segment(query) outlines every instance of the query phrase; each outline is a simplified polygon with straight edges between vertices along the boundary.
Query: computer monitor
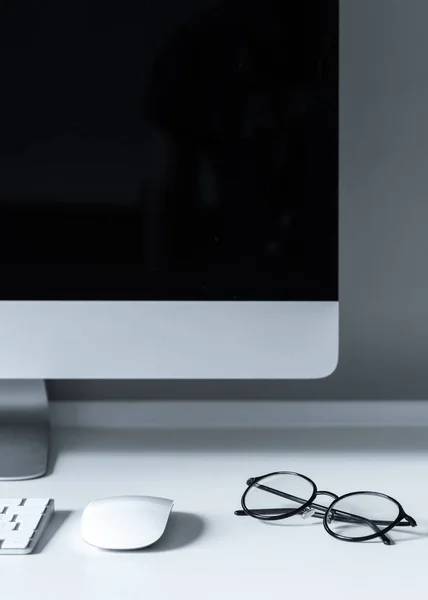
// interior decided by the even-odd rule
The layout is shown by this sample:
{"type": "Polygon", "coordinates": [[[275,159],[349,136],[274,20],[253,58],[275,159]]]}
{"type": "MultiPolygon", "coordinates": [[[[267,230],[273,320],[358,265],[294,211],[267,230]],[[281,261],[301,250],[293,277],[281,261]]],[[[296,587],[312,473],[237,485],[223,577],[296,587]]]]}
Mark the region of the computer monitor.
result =
{"type": "Polygon", "coordinates": [[[327,377],[336,369],[338,352],[338,0],[124,0],[119,3],[91,0],[37,3],[27,0],[6,3],[1,16],[2,89],[0,96],[0,300],[0,375],[4,397],[0,401],[0,420],[8,427],[9,453],[20,453],[0,467],[0,478],[32,477],[44,473],[46,431],[38,438],[39,424],[48,422],[43,380],[57,378],[287,379],[327,377]],[[29,446],[23,451],[22,437],[38,447],[38,465],[28,463],[29,446]]]}

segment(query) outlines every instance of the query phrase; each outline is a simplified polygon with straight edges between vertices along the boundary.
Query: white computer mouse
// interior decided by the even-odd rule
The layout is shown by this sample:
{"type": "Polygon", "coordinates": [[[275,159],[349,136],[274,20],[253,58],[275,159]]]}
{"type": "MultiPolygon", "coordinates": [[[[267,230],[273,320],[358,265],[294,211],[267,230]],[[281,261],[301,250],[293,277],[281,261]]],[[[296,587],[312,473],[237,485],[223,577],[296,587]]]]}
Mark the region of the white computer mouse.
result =
{"type": "Polygon", "coordinates": [[[134,550],[143,548],[151,545],[160,539],[164,532],[173,506],[173,501],[169,499],[149,496],[120,496],[92,501],[84,510],[81,519],[81,533],[84,540],[90,545],[107,550],[134,550]]]}

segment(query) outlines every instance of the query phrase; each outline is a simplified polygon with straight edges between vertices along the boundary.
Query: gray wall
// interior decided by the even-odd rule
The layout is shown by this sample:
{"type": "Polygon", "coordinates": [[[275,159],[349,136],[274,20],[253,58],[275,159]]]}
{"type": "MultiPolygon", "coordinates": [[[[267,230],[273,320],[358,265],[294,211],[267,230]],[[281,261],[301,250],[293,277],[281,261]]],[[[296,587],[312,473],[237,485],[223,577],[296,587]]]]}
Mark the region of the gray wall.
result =
{"type": "Polygon", "coordinates": [[[424,399],[428,398],[428,130],[428,4],[426,0],[343,0],[341,6],[341,127],[340,336],[340,361],[336,373],[326,380],[281,382],[118,382],[56,381],[49,384],[50,397],[61,399],[88,398],[172,398],[188,399],[287,398],[424,399]]]}

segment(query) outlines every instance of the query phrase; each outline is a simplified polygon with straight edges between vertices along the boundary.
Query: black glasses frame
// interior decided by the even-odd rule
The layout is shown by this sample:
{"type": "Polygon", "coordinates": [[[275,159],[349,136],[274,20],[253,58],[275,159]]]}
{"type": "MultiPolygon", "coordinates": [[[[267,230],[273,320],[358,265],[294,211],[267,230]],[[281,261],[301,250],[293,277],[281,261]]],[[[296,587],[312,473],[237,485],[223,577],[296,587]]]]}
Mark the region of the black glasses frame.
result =
{"type": "Polygon", "coordinates": [[[406,513],[400,503],[395,499],[383,493],[370,491],[355,491],[340,496],[330,491],[319,491],[314,481],[302,474],[288,471],[278,471],[248,479],[246,483],[248,487],[243,494],[241,500],[242,510],[235,511],[235,515],[242,516],[246,515],[260,520],[273,521],[285,519],[297,514],[302,514],[303,518],[309,517],[322,518],[324,527],[328,534],[335,538],[343,541],[358,542],[366,541],[380,537],[385,545],[392,545],[392,541],[386,534],[395,527],[409,526],[413,527],[417,526],[415,519],[406,513]],[[356,495],[368,495],[382,497],[395,504],[398,509],[398,516],[392,521],[368,519],[345,511],[334,509],[335,505],[341,500],[356,495]],[[248,508],[245,501],[248,493],[255,485],[265,491],[303,504],[295,509],[262,509],[252,510],[248,508]],[[307,481],[313,487],[313,492],[308,500],[303,499],[270,487],[260,485],[261,480],[278,475],[290,475],[299,477],[307,481]],[[345,536],[332,531],[329,527],[329,516],[334,516],[335,520],[350,523],[365,523],[373,529],[374,533],[365,536],[355,537],[345,536]],[[326,495],[334,499],[329,506],[324,506],[314,502],[319,495],[326,495]],[[379,526],[385,526],[382,530],[379,526]]]}

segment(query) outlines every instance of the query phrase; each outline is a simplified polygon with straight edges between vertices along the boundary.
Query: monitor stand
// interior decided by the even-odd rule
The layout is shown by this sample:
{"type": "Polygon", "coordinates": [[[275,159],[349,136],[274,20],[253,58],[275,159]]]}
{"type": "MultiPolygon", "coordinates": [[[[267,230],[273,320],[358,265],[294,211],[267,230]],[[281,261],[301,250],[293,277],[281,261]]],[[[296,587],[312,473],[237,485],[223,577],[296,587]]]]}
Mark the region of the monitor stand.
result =
{"type": "Polygon", "coordinates": [[[0,380],[0,481],[26,480],[41,477],[46,474],[47,469],[50,434],[49,409],[46,388],[43,380],[0,380]]]}

